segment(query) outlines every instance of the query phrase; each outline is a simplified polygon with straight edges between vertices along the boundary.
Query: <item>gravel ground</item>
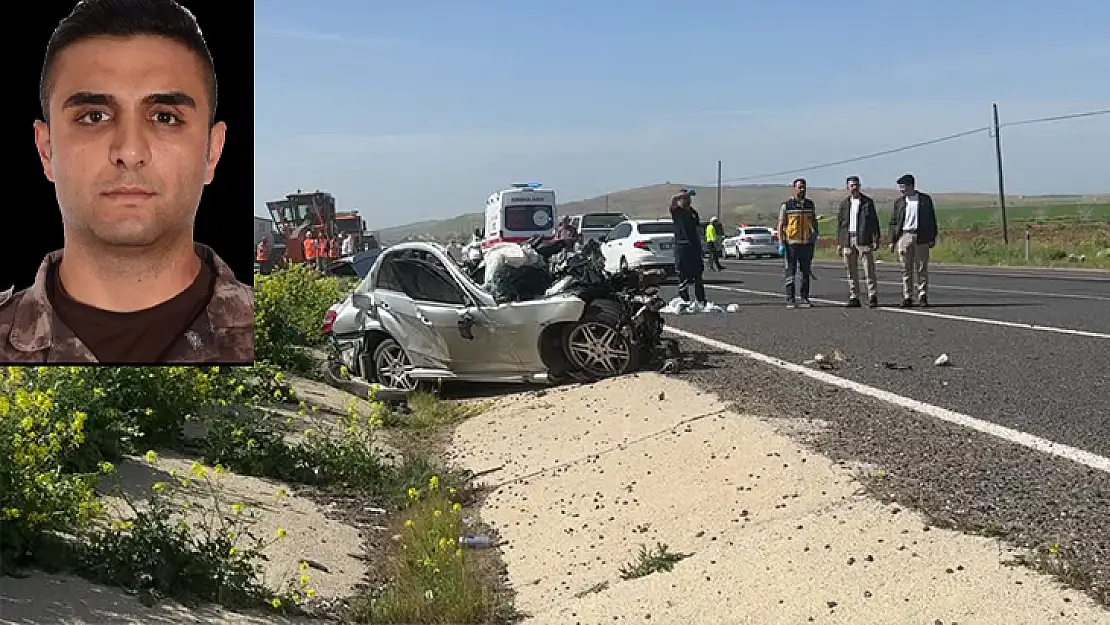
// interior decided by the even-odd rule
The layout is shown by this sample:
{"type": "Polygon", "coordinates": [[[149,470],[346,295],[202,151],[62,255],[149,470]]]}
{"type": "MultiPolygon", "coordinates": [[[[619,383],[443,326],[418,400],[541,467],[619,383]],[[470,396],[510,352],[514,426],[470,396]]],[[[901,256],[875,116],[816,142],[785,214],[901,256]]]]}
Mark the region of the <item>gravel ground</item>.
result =
{"type": "Polygon", "coordinates": [[[885,478],[871,482],[875,493],[918,508],[930,516],[965,529],[977,529],[1001,536],[1023,547],[1056,542],[1074,551],[1075,561],[1086,570],[1091,580],[1093,598],[1110,605],[1110,475],[953,425],[730,354],[707,350],[700,344],[682,340],[686,352],[706,354],[704,365],[680,376],[750,411],[775,420],[833,459],[876,465],[886,472],[885,478]],[[810,427],[815,419],[824,427],[810,427]],[[789,427],[794,420],[799,427],[789,427]]]}

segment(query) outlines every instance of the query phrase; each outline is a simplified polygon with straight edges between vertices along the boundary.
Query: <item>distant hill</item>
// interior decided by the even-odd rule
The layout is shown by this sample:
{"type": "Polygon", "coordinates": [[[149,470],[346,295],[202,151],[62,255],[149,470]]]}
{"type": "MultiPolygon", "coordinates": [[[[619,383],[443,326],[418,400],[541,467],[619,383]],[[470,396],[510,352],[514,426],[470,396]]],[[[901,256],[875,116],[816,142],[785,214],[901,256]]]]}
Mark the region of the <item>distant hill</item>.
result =
{"type": "MultiPolygon", "coordinates": [[[[684,185],[667,183],[614,192],[603,196],[559,204],[559,213],[572,215],[590,212],[621,212],[632,218],[666,218],[668,201],[684,185]]],[[[776,217],[778,208],[791,192],[788,185],[744,185],[722,187],[721,220],[729,227],[739,223],[760,223],[770,225],[776,217]]],[[[474,229],[483,225],[484,218],[481,213],[467,213],[449,219],[428,221],[379,230],[379,237],[383,242],[391,243],[412,238],[427,238],[445,241],[455,238],[461,242],[469,238],[474,229]]],[[[939,209],[982,208],[997,206],[998,195],[989,193],[939,193],[932,193],[939,209]]],[[[1097,203],[1110,202],[1109,194],[1098,196],[1064,195],[1040,196],[1007,196],[1007,205],[1018,206],[1088,202],[1097,203]]],[[[807,192],[821,214],[835,213],[838,202],[846,195],[843,189],[811,188],[807,192]]],[[[704,218],[717,214],[717,188],[697,186],[694,204],[704,218]]],[[[865,193],[874,198],[880,209],[889,208],[899,195],[896,189],[864,189],[865,193]]]]}

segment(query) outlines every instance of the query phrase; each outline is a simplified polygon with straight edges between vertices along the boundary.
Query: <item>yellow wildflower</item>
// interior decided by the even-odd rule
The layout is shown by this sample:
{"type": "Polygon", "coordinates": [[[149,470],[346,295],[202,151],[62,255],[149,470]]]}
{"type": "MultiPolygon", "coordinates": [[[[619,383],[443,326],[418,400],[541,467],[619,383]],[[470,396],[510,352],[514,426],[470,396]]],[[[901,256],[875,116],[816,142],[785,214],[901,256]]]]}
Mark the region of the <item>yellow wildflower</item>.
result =
{"type": "Polygon", "coordinates": [[[278,528],[275,533],[275,537],[278,539],[282,539],[286,537],[287,536],[287,532],[286,530],[282,528],[278,528]]]}
{"type": "Polygon", "coordinates": [[[158,456],[156,452],[152,450],[146,452],[145,457],[146,462],[150,464],[155,464],[158,460],[158,456]]]}
{"type": "Polygon", "coordinates": [[[275,597],[270,602],[272,607],[276,609],[280,608],[282,604],[281,600],[279,598],[275,597]]]}

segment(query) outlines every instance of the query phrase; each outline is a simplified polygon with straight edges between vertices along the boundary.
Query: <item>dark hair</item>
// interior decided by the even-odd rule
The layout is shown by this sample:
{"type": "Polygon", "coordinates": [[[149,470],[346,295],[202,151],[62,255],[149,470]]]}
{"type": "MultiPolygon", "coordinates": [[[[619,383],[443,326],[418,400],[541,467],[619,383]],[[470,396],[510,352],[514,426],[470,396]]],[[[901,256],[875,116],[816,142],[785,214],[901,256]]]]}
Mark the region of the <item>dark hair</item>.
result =
{"type": "Polygon", "coordinates": [[[911,174],[905,174],[897,179],[896,183],[900,185],[906,185],[915,186],[915,177],[911,174]]]}
{"type": "Polygon", "coordinates": [[[792,183],[792,187],[797,185],[799,182],[807,186],[807,182],[806,182],[805,178],[795,178],[792,183]]]}
{"type": "Polygon", "coordinates": [[[850,183],[855,182],[858,186],[860,183],[860,179],[858,176],[852,175],[853,176],[848,176],[846,179],[846,183],[850,183]]]}
{"type": "Polygon", "coordinates": [[[191,12],[173,0],[81,0],[69,15],[61,21],[48,42],[40,82],[40,101],[44,121],[49,122],[49,98],[53,89],[52,71],[58,56],[64,49],[78,42],[97,37],[128,37],[144,35],[164,37],[182,44],[198,56],[207,74],[206,78],[209,100],[209,125],[214,124],[217,99],[217,84],[212,57],[196,20],[191,12]]]}

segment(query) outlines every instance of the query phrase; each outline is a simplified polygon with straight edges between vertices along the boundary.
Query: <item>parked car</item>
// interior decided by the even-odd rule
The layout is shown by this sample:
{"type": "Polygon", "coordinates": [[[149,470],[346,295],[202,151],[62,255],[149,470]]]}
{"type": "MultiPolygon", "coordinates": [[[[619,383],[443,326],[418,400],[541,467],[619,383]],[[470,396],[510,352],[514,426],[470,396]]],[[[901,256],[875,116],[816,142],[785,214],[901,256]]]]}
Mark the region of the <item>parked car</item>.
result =
{"type": "Polygon", "coordinates": [[[326,374],[335,379],[341,366],[349,375],[389,388],[410,391],[425,382],[451,380],[478,382],[544,382],[562,378],[593,379],[626,373],[643,362],[661,341],[662,320],[657,311],[665,303],[647,286],[624,276],[600,275],[600,260],[596,261],[598,278],[583,282],[579,274],[562,276],[540,299],[500,302],[478,284],[435,243],[408,242],[385,249],[368,275],[350,295],[327,310],[322,330],[329,340],[329,362],[326,374]]]}
{"type": "Polygon", "coordinates": [[[571,223],[578,233],[578,243],[583,246],[593,240],[602,241],[615,226],[630,219],[622,213],[599,212],[601,213],[588,213],[571,217],[571,223]]]}
{"type": "Polygon", "coordinates": [[[627,220],[615,226],[600,245],[605,259],[605,268],[609,271],[661,269],[670,274],[674,272],[674,226],[672,220],[627,220]]]}
{"type": "Polygon", "coordinates": [[[777,235],[769,228],[761,226],[740,226],[736,236],[726,238],[723,242],[724,253],[725,257],[738,259],[764,257],[779,257],[778,242],[777,235]]]}

